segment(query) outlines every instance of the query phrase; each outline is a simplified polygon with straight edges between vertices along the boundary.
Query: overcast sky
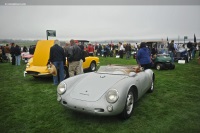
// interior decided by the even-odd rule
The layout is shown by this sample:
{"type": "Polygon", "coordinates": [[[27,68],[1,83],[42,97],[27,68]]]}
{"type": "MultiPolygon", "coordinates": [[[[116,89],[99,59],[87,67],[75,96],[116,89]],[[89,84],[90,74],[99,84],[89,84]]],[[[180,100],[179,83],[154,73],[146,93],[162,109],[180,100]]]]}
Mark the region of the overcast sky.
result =
{"type": "MultiPolygon", "coordinates": [[[[56,30],[57,35],[56,39],[63,40],[77,39],[98,40],[107,40],[120,39],[118,40],[129,39],[133,40],[135,39],[168,38],[176,38],[186,36],[193,38],[194,34],[200,38],[200,6],[162,6],[151,6],[153,5],[145,6],[134,5],[130,6],[0,6],[0,39],[46,39],[46,30],[56,30]]],[[[56,38],[50,37],[51,40],[56,38]]]]}

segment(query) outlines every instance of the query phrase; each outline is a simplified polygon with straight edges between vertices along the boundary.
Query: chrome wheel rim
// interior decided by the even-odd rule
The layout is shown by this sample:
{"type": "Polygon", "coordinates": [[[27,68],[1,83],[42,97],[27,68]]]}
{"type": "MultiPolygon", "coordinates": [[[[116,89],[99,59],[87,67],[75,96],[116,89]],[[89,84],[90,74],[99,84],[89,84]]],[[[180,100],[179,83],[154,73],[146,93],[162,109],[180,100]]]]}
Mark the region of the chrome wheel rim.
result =
{"type": "Polygon", "coordinates": [[[156,69],[157,67],[157,70],[160,70],[160,65],[157,65],[156,69]]]}
{"type": "Polygon", "coordinates": [[[154,87],[154,82],[152,81],[151,87],[151,91],[153,91],[154,87]]]}
{"type": "Polygon", "coordinates": [[[96,67],[95,63],[91,63],[91,66],[90,67],[92,71],[95,71],[96,67]]]}
{"type": "Polygon", "coordinates": [[[127,97],[127,98],[126,102],[127,100],[126,104],[126,108],[127,114],[131,114],[132,110],[133,110],[134,100],[133,93],[131,92],[130,91],[127,97]]]}

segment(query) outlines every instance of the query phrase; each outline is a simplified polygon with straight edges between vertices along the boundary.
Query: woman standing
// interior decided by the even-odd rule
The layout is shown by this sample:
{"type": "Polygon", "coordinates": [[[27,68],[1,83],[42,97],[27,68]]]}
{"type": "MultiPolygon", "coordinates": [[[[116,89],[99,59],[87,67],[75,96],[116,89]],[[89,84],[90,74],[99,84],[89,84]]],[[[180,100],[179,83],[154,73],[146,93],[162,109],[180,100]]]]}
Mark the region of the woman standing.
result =
{"type": "Polygon", "coordinates": [[[139,66],[139,67],[143,67],[144,69],[145,70],[151,68],[151,54],[149,50],[146,46],[146,43],[141,43],[140,45],[140,49],[138,50],[137,57],[137,62],[139,66]]]}

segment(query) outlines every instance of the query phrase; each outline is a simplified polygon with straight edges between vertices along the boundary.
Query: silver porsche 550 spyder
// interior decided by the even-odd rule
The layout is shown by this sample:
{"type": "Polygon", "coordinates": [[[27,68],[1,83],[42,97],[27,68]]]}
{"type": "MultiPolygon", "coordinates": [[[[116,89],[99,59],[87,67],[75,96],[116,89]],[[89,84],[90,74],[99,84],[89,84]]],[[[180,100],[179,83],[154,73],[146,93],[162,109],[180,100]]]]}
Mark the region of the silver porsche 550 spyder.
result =
{"type": "Polygon", "coordinates": [[[138,71],[136,73],[136,66],[109,65],[107,66],[102,66],[95,72],[87,73],[75,76],[67,79],[63,81],[58,85],[57,90],[57,99],[61,104],[70,109],[83,112],[99,115],[120,115],[123,119],[127,119],[132,115],[135,102],[139,99],[147,92],[153,92],[154,86],[154,82],[155,76],[152,70],[150,69],[138,71]]]}

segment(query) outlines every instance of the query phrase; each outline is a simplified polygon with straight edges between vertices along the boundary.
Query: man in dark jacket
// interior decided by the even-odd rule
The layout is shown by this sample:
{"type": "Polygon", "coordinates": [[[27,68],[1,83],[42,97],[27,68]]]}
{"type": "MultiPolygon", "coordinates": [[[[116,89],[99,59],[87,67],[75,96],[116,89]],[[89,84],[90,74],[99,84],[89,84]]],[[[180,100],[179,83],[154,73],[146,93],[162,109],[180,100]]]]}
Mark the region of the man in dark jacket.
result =
{"type": "Polygon", "coordinates": [[[20,65],[21,57],[21,49],[17,44],[14,49],[15,60],[15,64],[18,65],[20,65]]]}
{"type": "Polygon", "coordinates": [[[65,58],[64,49],[58,45],[60,45],[60,43],[57,39],[56,41],[55,39],[54,44],[50,49],[50,55],[49,62],[55,66],[58,71],[59,68],[59,72],[58,75],[52,77],[54,78],[53,79],[54,85],[58,85],[60,82],[64,80],[64,68],[65,58]],[[58,82],[58,77],[59,76],[59,80],[58,82]]]}
{"type": "Polygon", "coordinates": [[[10,52],[12,59],[12,65],[15,65],[15,49],[14,51],[15,47],[15,44],[13,43],[11,43],[11,47],[10,52]]]}
{"type": "Polygon", "coordinates": [[[169,54],[171,58],[172,63],[174,63],[174,59],[175,51],[174,45],[174,41],[173,39],[169,45],[169,49],[168,47],[169,53],[169,54]]]}
{"type": "Polygon", "coordinates": [[[68,55],[67,57],[69,65],[69,75],[70,77],[74,76],[75,72],[77,76],[79,74],[81,73],[80,60],[84,57],[82,56],[83,54],[81,48],[76,44],[75,43],[73,39],[71,41],[70,39],[70,44],[71,44],[70,48],[68,50],[68,55]]]}

